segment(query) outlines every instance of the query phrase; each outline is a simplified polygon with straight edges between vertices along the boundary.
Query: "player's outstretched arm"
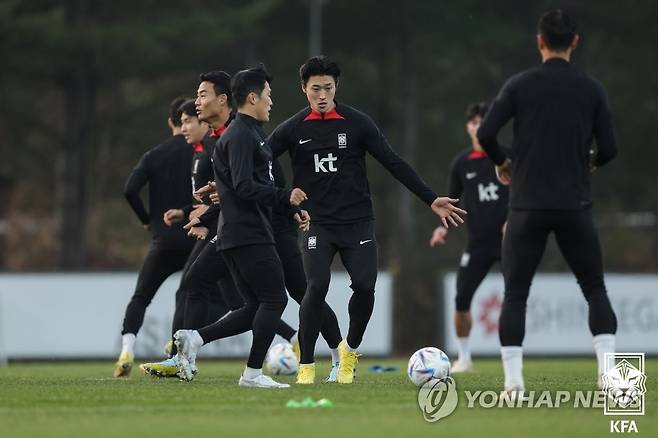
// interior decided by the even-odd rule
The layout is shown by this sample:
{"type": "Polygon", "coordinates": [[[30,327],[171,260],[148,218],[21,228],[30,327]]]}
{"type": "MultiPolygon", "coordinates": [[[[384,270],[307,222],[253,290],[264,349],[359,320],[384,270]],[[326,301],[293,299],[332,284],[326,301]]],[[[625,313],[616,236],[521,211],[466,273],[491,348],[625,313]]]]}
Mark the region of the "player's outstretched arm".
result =
{"type": "Polygon", "coordinates": [[[462,216],[468,215],[466,211],[454,205],[458,203],[460,199],[455,199],[447,197],[438,197],[432,202],[431,207],[432,211],[440,217],[445,227],[449,228],[449,223],[456,227],[465,222],[462,216]]]}

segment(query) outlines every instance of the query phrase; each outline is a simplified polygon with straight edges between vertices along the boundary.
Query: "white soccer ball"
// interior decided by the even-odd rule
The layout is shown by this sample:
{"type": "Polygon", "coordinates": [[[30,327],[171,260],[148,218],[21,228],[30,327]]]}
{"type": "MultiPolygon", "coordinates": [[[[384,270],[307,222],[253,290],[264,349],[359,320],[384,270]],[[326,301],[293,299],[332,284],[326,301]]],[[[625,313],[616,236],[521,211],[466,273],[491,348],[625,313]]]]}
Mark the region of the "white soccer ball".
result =
{"type": "Polygon", "coordinates": [[[266,364],[270,373],[277,375],[291,375],[296,373],[299,365],[291,344],[287,343],[279,343],[272,346],[268,351],[266,358],[266,364]]]}
{"type": "Polygon", "coordinates": [[[450,361],[447,355],[439,349],[434,347],[424,347],[415,352],[409,359],[407,371],[409,378],[416,386],[421,387],[427,382],[433,379],[443,379],[449,376],[450,372],[450,361]]]}

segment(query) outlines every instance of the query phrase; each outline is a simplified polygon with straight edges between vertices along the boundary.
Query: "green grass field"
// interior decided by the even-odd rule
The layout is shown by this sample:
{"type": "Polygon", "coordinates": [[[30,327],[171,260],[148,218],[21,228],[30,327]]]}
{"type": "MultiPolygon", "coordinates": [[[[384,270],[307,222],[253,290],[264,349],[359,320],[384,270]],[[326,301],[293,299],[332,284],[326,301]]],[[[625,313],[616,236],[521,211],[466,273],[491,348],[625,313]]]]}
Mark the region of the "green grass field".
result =
{"type": "MultiPolygon", "coordinates": [[[[289,389],[271,390],[239,388],[236,384],[244,362],[200,362],[200,374],[194,382],[186,383],[171,379],[156,379],[136,372],[128,379],[110,379],[112,363],[47,363],[13,364],[0,370],[0,437],[211,437],[263,436],[308,437],[470,437],[583,437],[609,435],[610,421],[599,408],[576,409],[569,405],[554,409],[467,408],[463,390],[500,390],[502,383],[502,370],[499,359],[476,360],[477,373],[457,376],[459,405],[453,414],[435,423],[425,423],[416,401],[417,391],[405,375],[406,360],[364,360],[360,363],[357,383],[349,386],[318,384],[311,387],[293,386],[289,389]],[[333,400],[334,408],[290,409],[285,407],[287,400],[306,398],[333,400]],[[366,367],[376,364],[400,366],[400,372],[381,374],[368,373],[366,367]]],[[[594,389],[595,359],[527,359],[525,365],[526,386],[529,391],[594,389]]],[[[636,420],[641,436],[656,436],[658,428],[658,387],[654,372],[658,367],[658,358],[646,360],[647,388],[645,417],[618,417],[636,420]]],[[[318,369],[318,378],[329,372],[326,360],[318,369]]],[[[292,383],[293,377],[284,377],[280,379],[292,383]]]]}

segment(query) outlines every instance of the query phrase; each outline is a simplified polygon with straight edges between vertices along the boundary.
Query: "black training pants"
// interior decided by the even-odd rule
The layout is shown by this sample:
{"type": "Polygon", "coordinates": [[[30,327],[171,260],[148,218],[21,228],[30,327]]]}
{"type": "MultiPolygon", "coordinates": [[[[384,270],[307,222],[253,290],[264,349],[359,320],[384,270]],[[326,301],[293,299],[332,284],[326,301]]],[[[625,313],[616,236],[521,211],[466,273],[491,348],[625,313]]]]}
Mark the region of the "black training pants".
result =
{"type": "Polygon", "coordinates": [[[136,335],[142,326],[145,312],[162,283],[171,275],[183,268],[195,242],[188,240],[172,243],[153,240],[139,272],[135,291],[126,309],[123,325],[122,334],[132,333],[136,335]]]}
{"type": "Polygon", "coordinates": [[[548,235],[554,233],[559,248],[575,276],[588,304],[589,310],[589,326],[592,334],[615,334],[617,327],[617,320],[607,295],[603,277],[602,254],[597,231],[593,222],[592,211],[588,209],[571,211],[539,210],[510,210],[503,242],[503,269],[505,280],[505,294],[500,319],[500,340],[502,346],[521,346],[525,332],[525,322],[526,304],[532,279],[543,254],[548,235]]]}
{"type": "Polygon", "coordinates": [[[300,308],[300,328],[299,333],[301,348],[301,363],[313,363],[315,346],[323,320],[323,311],[331,277],[331,265],[335,254],[339,253],[344,266],[350,276],[353,293],[349,302],[350,323],[347,338],[348,345],[356,349],[360,344],[374,307],[374,297],[377,274],[377,245],[374,233],[374,221],[365,221],[360,223],[341,225],[329,225],[313,224],[302,244],[302,250],[308,286],[300,308]]]}
{"type": "Polygon", "coordinates": [[[274,245],[262,244],[233,248],[221,251],[227,266],[245,302],[244,306],[211,325],[198,330],[205,344],[215,340],[243,333],[249,330],[253,330],[253,341],[247,364],[251,368],[261,368],[268,349],[274,337],[277,326],[287,303],[282,265],[274,245]]]}

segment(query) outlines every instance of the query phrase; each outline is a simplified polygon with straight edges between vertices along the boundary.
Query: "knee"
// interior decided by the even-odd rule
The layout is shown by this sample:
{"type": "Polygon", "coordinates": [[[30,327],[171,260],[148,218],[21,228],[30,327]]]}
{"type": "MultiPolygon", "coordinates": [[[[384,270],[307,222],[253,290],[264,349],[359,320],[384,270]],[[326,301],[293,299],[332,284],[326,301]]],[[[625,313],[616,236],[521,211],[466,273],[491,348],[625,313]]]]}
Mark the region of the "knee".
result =
{"type": "Polygon", "coordinates": [[[350,287],[354,292],[363,295],[374,295],[375,291],[375,286],[376,278],[366,277],[360,278],[353,278],[350,287]]]}
{"type": "Polygon", "coordinates": [[[321,296],[325,295],[329,289],[330,279],[329,277],[325,278],[315,278],[311,277],[308,282],[307,289],[307,295],[321,296]]]}
{"type": "Polygon", "coordinates": [[[288,298],[284,290],[281,293],[272,295],[263,300],[261,304],[270,310],[281,311],[282,313],[288,303],[288,298]]]}
{"type": "Polygon", "coordinates": [[[603,277],[602,275],[600,276],[595,276],[590,278],[582,279],[582,278],[578,280],[581,289],[585,297],[588,301],[592,297],[603,295],[606,295],[606,290],[603,277]]]}

